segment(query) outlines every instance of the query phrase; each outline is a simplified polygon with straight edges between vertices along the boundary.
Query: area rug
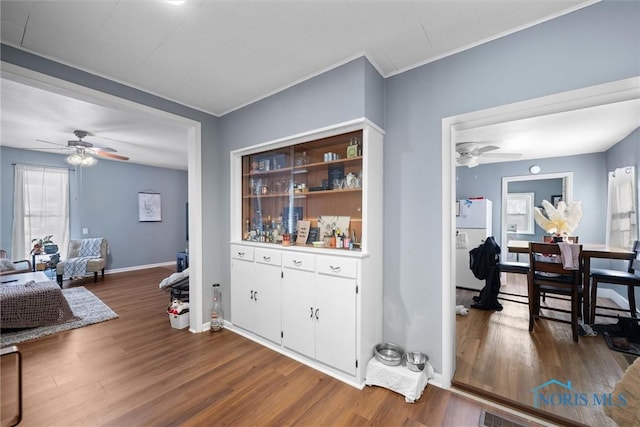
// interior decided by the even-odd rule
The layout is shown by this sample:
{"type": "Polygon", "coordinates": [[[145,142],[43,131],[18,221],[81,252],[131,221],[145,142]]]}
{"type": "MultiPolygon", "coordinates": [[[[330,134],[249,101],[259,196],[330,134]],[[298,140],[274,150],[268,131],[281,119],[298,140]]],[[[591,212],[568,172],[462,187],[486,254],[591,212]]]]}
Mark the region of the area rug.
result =
{"type": "Polygon", "coordinates": [[[0,340],[1,346],[13,345],[45,336],[51,335],[68,330],[78,328],[113,319],[119,316],[114,312],[90,291],[83,287],[62,289],[63,294],[67,300],[74,314],[74,319],[64,323],[48,326],[16,330],[2,330],[0,334],[0,340]]]}

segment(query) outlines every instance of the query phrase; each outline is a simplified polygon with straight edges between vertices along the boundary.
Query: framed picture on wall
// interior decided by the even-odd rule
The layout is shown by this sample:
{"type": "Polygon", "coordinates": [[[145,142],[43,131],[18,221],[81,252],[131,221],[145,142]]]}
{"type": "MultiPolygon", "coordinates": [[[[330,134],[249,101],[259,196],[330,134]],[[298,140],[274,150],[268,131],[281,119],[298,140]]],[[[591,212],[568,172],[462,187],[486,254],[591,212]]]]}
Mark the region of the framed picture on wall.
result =
{"type": "Polygon", "coordinates": [[[555,207],[557,208],[559,202],[562,201],[562,195],[552,195],[551,198],[551,204],[555,207]]]}
{"type": "Polygon", "coordinates": [[[138,204],[139,222],[156,222],[161,221],[161,195],[157,193],[140,192],[138,195],[138,204]]]}

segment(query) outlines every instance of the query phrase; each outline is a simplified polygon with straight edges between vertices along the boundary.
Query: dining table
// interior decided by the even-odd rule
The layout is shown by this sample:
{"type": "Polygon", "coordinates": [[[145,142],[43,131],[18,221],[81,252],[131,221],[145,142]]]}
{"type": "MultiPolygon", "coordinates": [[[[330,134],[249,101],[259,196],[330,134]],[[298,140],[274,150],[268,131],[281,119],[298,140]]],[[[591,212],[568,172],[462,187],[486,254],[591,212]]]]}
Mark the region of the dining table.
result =
{"type": "MultiPolygon", "coordinates": [[[[629,249],[611,246],[603,243],[580,243],[582,246],[581,258],[582,262],[583,304],[583,320],[585,324],[591,324],[590,313],[590,277],[591,259],[628,260],[632,260],[635,254],[629,249]]],[[[530,241],[524,240],[509,240],[507,244],[508,251],[514,253],[528,253],[530,241]]]]}

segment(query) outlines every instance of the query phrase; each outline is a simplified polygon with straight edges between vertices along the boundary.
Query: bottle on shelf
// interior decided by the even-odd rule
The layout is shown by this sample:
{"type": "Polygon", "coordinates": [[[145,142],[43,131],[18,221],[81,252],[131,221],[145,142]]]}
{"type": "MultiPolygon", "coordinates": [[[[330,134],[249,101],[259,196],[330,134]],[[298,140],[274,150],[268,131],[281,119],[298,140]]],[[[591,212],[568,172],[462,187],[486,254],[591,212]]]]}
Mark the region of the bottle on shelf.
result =
{"type": "Polygon", "coordinates": [[[211,310],[210,331],[215,332],[220,331],[224,326],[224,321],[223,312],[221,304],[221,299],[220,284],[216,283],[217,284],[213,284],[213,294],[211,310]]]}

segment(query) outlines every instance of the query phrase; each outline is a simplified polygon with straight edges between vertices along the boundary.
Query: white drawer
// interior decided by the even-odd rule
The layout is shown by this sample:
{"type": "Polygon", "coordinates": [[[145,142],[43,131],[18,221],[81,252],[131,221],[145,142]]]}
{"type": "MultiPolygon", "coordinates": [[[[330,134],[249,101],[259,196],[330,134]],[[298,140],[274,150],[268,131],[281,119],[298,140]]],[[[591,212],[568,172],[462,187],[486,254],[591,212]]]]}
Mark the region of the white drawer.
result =
{"type": "Polygon", "coordinates": [[[281,266],[281,252],[276,250],[272,250],[259,248],[256,248],[254,252],[255,260],[258,263],[281,266]]]}
{"type": "Polygon", "coordinates": [[[231,258],[235,259],[239,259],[249,261],[253,261],[254,257],[254,248],[249,246],[237,245],[231,244],[231,258]]]}
{"type": "Polygon", "coordinates": [[[321,274],[352,278],[357,278],[357,261],[353,259],[349,259],[337,257],[323,256],[316,256],[316,264],[317,272],[321,274]]]}
{"type": "Polygon", "coordinates": [[[288,268],[307,271],[315,271],[315,256],[311,254],[299,253],[291,252],[287,252],[283,254],[283,267],[288,268]]]}

